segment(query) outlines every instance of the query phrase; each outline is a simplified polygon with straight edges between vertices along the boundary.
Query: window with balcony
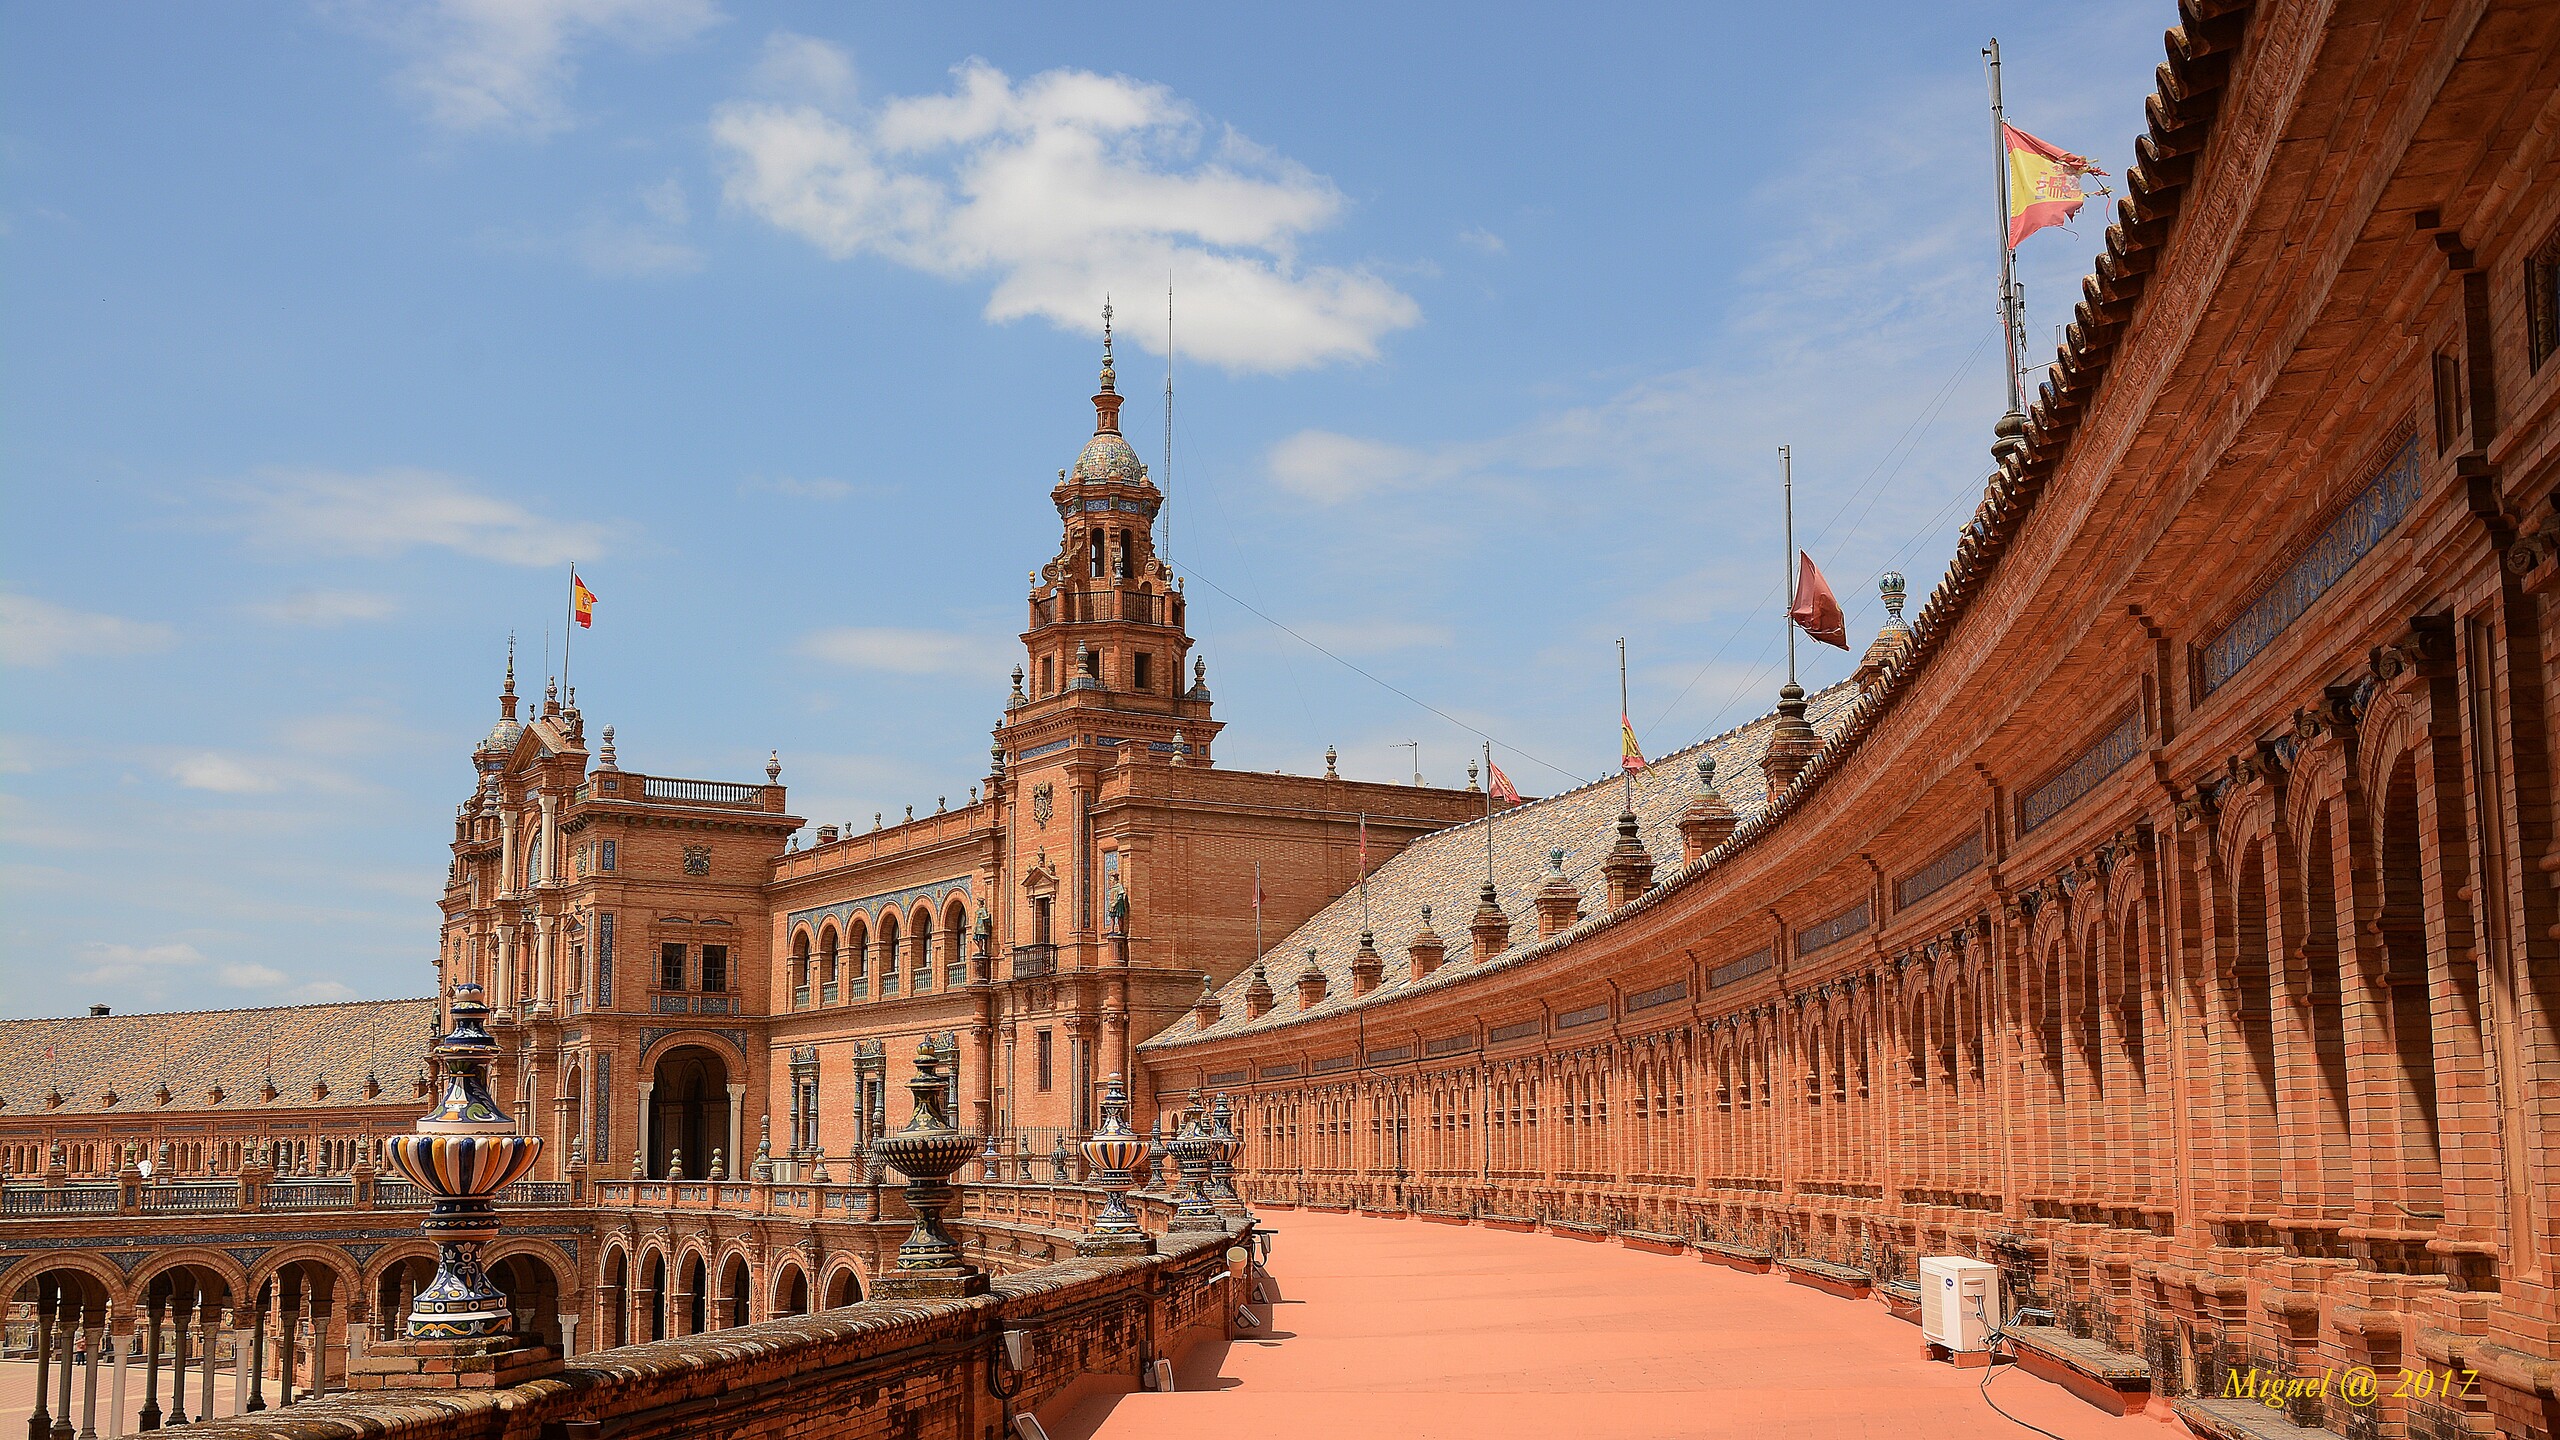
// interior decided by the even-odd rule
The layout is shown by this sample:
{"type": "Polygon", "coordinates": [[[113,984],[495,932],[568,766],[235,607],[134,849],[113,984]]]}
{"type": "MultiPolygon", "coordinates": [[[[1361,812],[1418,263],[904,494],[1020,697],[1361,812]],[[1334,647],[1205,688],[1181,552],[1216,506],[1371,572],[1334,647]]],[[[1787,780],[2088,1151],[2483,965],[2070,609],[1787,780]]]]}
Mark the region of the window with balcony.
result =
{"type": "Polygon", "coordinates": [[[708,945],[702,947],[701,982],[700,989],[705,992],[725,992],[728,988],[728,950],[726,946],[708,945]]]}
{"type": "Polygon", "coordinates": [[[662,943],[660,963],[660,988],[666,990],[681,990],[686,988],[687,957],[685,945],[679,942],[662,943]]]}

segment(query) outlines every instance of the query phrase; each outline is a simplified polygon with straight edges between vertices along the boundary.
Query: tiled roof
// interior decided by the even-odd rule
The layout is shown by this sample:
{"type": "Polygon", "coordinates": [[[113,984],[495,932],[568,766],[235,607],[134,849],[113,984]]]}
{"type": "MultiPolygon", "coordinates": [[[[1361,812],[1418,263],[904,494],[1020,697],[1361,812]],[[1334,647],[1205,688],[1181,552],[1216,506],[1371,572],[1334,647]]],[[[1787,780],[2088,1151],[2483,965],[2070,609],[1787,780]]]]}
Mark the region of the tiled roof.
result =
{"type": "MultiPolygon", "coordinates": [[[[1534,894],[1549,879],[1548,852],[1562,848],[1566,875],[1582,893],[1585,916],[1605,909],[1607,883],[1601,866],[1616,838],[1615,820],[1625,807],[1620,778],[1612,777],[1420,838],[1372,872],[1367,885],[1367,912],[1383,967],[1382,983],[1358,1002],[1364,1004],[1455,981],[1500,964],[1538,942],[1534,894]],[[1470,927],[1486,872],[1486,825],[1493,829],[1493,871],[1499,902],[1510,921],[1511,947],[1482,966],[1473,961],[1470,927]],[[1406,955],[1426,907],[1446,950],[1441,968],[1418,983],[1411,979],[1406,955]]],[[[1267,1030],[1301,1019],[1327,1016],[1353,1005],[1351,964],[1362,926],[1362,900],[1354,888],[1269,949],[1261,962],[1276,1005],[1260,1019],[1247,1020],[1244,997],[1254,970],[1250,965],[1219,992],[1221,1015],[1206,1028],[1187,1014],[1147,1043],[1149,1047],[1267,1030]],[[1328,982],[1325,997],[1311,1009],[1299,1009],[1295,985],[1311,947],[1328,982]]],[[[1766,783],[1760,765],[1776,716],[1767,714],[1734,730],[1656,760],[1634,779],[1634,811],[1658,881],[1680,867],[1679,816],[1701,791],[1695,764],[1704,755],[1716,759],[1716,791],[1738,818],[1746,822],[1766,808],[1766,783]]],[[[1846,680],[1808,697],[1807,718],[1826,742],[1837,733],[1859,691],[1846,680]]]]}
{"type": "Polygon", "coordinates": [[[409,1101],[439,1012],[436,1000],[428,998],[214,1011],[0,1020],[0,1117],[21,1119],[49,1115],[149,1115],[166,1111],[338,1109],[409,1101]],[[366,1095],[368,1073],[380,1083],[376,1096],[366,1095]],[[314,1081],[326,1082],[326,1097],[313,1096],[314,1081]],[[271,1076],[276,1098],[264,1097],[271,1076]]]}

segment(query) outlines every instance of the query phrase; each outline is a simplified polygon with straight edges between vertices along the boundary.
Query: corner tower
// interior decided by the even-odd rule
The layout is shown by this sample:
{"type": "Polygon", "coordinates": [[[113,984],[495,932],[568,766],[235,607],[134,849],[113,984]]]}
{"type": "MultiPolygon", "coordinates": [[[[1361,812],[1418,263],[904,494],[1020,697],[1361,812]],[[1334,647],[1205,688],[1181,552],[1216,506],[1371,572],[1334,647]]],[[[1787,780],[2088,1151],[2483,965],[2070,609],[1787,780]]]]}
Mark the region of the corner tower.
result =
{"type": "Polygon", "coordinates": [[[1070,471],[1062,471],[1050,495],[1063,527],[1058,553],[1032,577],[1024,658],[998,739],[1017,760],[1073,749],[1115,749],[1117,762],[1208,764],[1216,731],[1204,670],[1191,660],[1183,590],[1157,556],[1152,528],[1163,498],[1120,429],[1109,308],[1105,305],[1103,359],[1095,405],[1095,430],[1070,471]]]}

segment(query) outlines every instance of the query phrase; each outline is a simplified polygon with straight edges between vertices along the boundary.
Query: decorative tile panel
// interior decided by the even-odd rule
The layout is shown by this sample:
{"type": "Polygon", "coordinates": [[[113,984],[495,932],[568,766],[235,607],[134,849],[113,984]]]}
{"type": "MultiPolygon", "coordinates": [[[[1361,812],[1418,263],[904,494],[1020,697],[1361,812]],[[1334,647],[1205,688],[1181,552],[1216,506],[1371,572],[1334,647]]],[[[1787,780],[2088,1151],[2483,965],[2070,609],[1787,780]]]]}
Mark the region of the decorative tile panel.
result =
{"type": "Polygon", "coordinates": [[[1795,938],[1795,952],[1799,957],[1808,956],[1868,929],[1870,924],[1869,903],[1863,900],[1849,908],[1798,931],[1795,938]]]}
{"type": "Polygon", "coordinates": [[[2112,728],[2078,756],[2017,798],[2017,822],[2020,835],[2028,834],[2063,811],[2133,759],[2141,749],[2140,711],[2129,708],[2112,728]]]}
{"type": "Polygon", "coordinates": [[[1709,973],[1709,988],[1720,988],[1767,970],[1773,965],[1774,956],[1770,949],[1765,948],[1718,967],[1709,973]]]}
{"type": "Polygon", "coordinates": [[[1961,877],[1979,868],[1983,861],[1984,853],[1980,831],[1976,829],[1921,867],[1895,883],[1895,905],[1898,911],[1945,888],[1961,877]]]}
{"type": "Polygon", "coordinates": [[[1489,1031],[1486,1038],[1488,1044],[1497,1044],[1538,1035],[1542,1030],[1542,1021],[1533,1018],[1495,1028],[1489,1031]]]}
{"type": "Polygon", "coordinates": [[[1589,1025],[1607,1020],[1610,1014],[1610,1005],[1605,1001],[1561,1014],[1556,1018],[1556,1028],[1560,1031],[1589,1025]]]}
{"type": "Polygon", "coordinates": [[[2414,432],[2368,484],[2303,551],[2293,563],[2203,647],[2198,660],[2202,692],[2211,694],[2246,666],[2380,543],[2411,511],[2420,493],[2422,449],[2414,432]]]}
{"type": "Polygon", "coordinates": [[[1630,1014],[1687,999],[1686,978],[1630,995],[1626,1001],[1625,1008],[1630,1014]]]}

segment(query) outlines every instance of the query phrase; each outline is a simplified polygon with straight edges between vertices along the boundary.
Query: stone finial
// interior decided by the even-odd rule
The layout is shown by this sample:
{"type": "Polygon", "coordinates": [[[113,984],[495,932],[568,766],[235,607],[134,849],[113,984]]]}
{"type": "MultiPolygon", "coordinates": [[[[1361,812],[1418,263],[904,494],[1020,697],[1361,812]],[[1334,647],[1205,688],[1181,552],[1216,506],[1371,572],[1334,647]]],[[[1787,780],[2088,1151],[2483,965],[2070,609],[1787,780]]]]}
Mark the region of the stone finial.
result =
{"type": "Polygon", "coordinates": [[[914,819],[914,806],[910,804],[904,807],[904,817],[901,824],[911,824],[914,819]]]}
{"type": "Polygon", "coordinates": [[[1543,940],[1561,932],[1581,918],[1581,893],[1563,870],[1564,849],[1550,849],[1548,875],[1535,897],[1534,903],[1538,913],[1539,937],[1543,940]]]}
{"type": "Polygon", "coordinates": [[[1445,952],[1444,942],[1431,926],[1430,906],[1422,906],[1422,926],[1409,944],[1408,952],[1410,980],[1420,981],[1437,969],[1442,962],[1445,952]]]}
{"type": "Polygon", "coordinates": [[[1170,763],[1175,766],[1185,766],[1188,762],[1188,745],[1184,730],[1177,725],[1172,737],[1173,753],[1170,757],[1170,763]]]}
{"type": "Polygon", "coordinates": [[[990,775],[1000,782],[1005,776],[1007,770],[1005,748],[999,739],[990,744],[990,775]]]}
{"type": "Polygon", "coordinates": [[[1325,754],[1325,779],[1339,779],[1337,764],[1337,753],[1335,747],[1328,745],[1325,754]]]}
{"type": "Polygon", "coordinates": [[[1682,863],[1693,863],[1727,839],[1738,825],[1738,818],[1715,788],[1717,761],[1712,755],[1703,755],[1696,761],[1701,793],[1683,810],[1678,826],[1682,839],[1682,863]]]}
{"type": "Polygon", "coordinates": [[[1508,918],[1501,909],[1493,883],[1489,879],[1481,886],[1478,905],[1470,924],[1474,960],[1481,965],[1508,949],[1510,927],[1508,918]]]}
{"type": "Polygon", "coordinates": [[[609,771],[618,769],[618,764],[615,746],[615,727],[608,725],[602,730],[602,746],[599,759],[599,768],[609,771]]]}
{"type": "Polygon", "coordinates": [[[766,1113],[760,1116],[758,1140],[755,1153],[750,1166],[750,1179],[759,1183],[769,1182],[774,1174],[770,1146],[770,1114],[766,1113]]]}
{"type": "Polygon", "coordinates": [[[683,1154],[681,1148],[671,1149],[667,1179],[680,1181],[686,1178],[684,1171],[683,1154]]]}
{"type": "Polygon", "coordinates": [[[1311,947],[1306,952],[1306,964],[1295,981],[1301,1009],[1311,1009],[1324,998],[1328,985],[1327,978],[1317,962],[1317,950],[1311,947]]]}
{"type": "Polygon", "coordinates": [[[778,784],[781,768],[777,749],[770,752],[767,766],[765,768],[769,783],[778,784]]]}
{"type": "Polygon", "coordinates": [[[1609,905],[1613,909],[1628,905],[1651,886],[1654,869],[1653,859],[1643,846],[1636,817],[1629,810],[1618,817],[1616,839],[1603,864],[1608,887],[1609,905]]]}
{"type": "Polygon", "coordinates": [[[1768,799],[1774,805],[1819,752],[1820,739],[1806,718],[1806,696],[1801,687],[1791,681],[1781,689],[1776,718],[1762,760],[1768,799]]]}
{"type": "Polygon", "coordinates": [[[1466,790],[1471,793],[1480,792],[1480,775],[1478,763],[1474,760],[1470,760],[1467,765],[1466,772],[1468,779],[1466,790]]]}
{"type": "Polygon", "coordinates": [[[569,1168],[583,1170],[587,1164],[582,1136],[572,1135],[570,1143],[568,1161],[569,1168]]]}
{"type": "Polygon", "coordinates": [[[1273,1008],[1276,998],[1262,963],[1257,961],[1252,969],[1245,995],[1247,1019],[1259,1019],[1273,1008]]]}
{"type": "Polygon", "coordinates": [[[724,1182],[727,1178],[722,1150],[715,1146],[712,1152],[706,1175],[707,1180],[724,1182]]]}
{"type": "Polygon", "coordinates": [[[947,796],[937,796],[935,813],[939,815],[947,813],[947,796]]]}
{"type": "Polygon", "coordinates": [[[1381,982],[1383,973],[1382,959],[1376,947],[1373,933],[1365,927],[1360,933],[1360,940],[1351,963],[1351,968],[1354,997],[1364,995],[1376,989],[1381,982]]]}
{"type": "Polygon", "coordinates": [[[1009,708],[1020,706],[1028,700],[1024,690],[1025,668],[1018,663],[1012,670],[1012,688],[1009,698],[1009,708]]]}
{"type": "Polygon", "coordinates": [[[1855,678],[1863,695],[1878,688],[1910,643],[1911,629],[1901,618],[1906,591],[1904,576],[1888,569],[1879,579],[1879,592],[1888,610],[1888,617],[1863,655],[1855,672],[1855,678]]]}
{"type": "Polygon", "coordinates": [[[1195,1023],[1201,1030],[1216,1024],[1222,1013],[1219,999],[1212,978],[1204,972],[1202,977],[1200,994],[1192,1006],[1195,1023]]]}

